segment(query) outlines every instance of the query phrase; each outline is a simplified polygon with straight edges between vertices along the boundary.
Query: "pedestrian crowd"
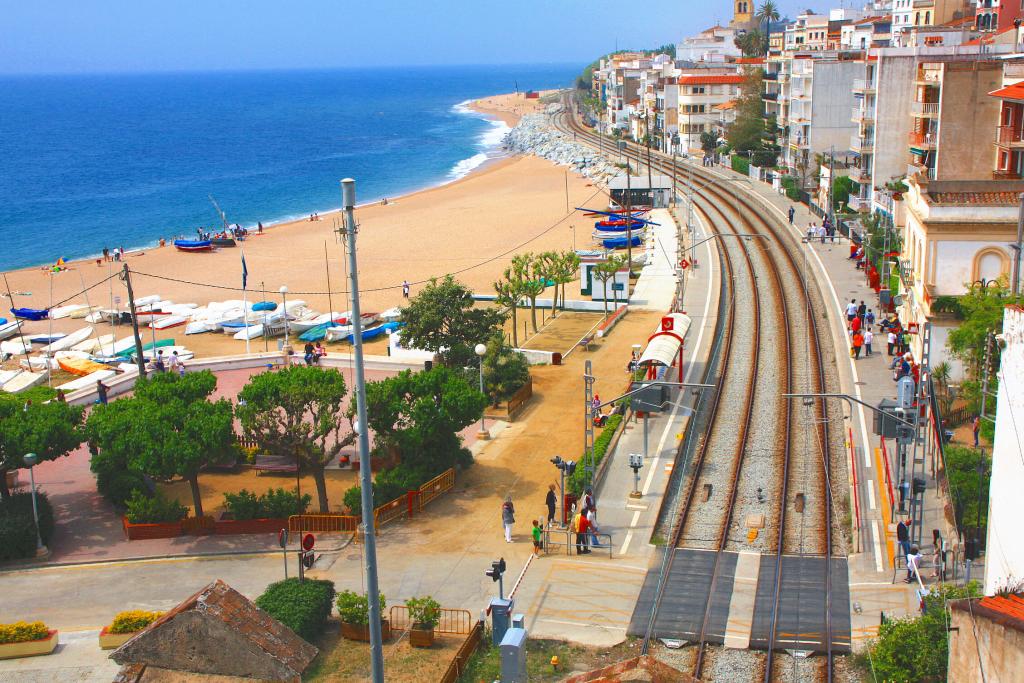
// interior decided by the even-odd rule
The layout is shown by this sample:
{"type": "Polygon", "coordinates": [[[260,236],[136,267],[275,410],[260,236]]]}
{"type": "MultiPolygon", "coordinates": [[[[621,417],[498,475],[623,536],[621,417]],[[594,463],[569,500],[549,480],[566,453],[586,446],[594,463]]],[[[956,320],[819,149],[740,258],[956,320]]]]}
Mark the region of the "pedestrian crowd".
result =
{"type": "MultiPolygon", "coordinates": [[[[573,507],[568,516],[569,521],[568,532],[574,534],[574,538],[577,554],[590,554],[593,547],[603,547],[598,536],[599,531],[596,520],[597,516],[596,506],[592,489],[588,487],[573,507]]],[[[509,494],[501,505],[500,513],[505,542],[513,543],[513,528],[515,524],[515,506],[509,494]]],[[[547,515],[546,524],[549,529],[556,527],[556,514],[558,503],[557,486],[551,483],[545,497],[545,504],[547,515]]],[[[539,555],[543,549],[544,522],[534,518],[531,522],[531,534],[534,555],[539,555]]]]}

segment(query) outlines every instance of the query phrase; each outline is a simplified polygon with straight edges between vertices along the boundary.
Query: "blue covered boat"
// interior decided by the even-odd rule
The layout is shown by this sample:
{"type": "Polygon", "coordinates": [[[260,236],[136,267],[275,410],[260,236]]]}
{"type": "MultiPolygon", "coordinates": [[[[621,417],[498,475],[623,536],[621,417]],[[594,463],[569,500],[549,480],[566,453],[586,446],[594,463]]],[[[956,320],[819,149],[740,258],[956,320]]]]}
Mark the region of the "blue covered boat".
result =
{"type": "Polygon", "coordinates": [[[48,309],[15,308],[10,308],[12,313],[17,319],[36,321],[43,320],[48,317],[48,309]]]}
{"type": "Polygon", "coordinates": [[[178,250],[189,252],[194,252],[211,251],[213,247],[211,240],[175,240],[173,243],[178,250]]]}
{"type": "MultiPolygon", "coordinates": [[[[627,248],[629,240],[625,237],[615,237],[601,240],[602,246],[606,249],[618,249],[627,248]]],[[[633,236],[631,242],[633,247],[639,247],[642,243],[642,238],[639,236],[633,236]]]]}
{"type": "MultiPolygon", "coordinates": [[[[611,224],[599,221],[594,226],[596,230],[604,232],[626,232],[628,229],[624,222],[617,224],[613,223],[611,224]]],[[[632,227],[633,232],[641,230],[645,227],[646,223],[634,221],[632,227]]]]}
{"type": "Polygon", "coordinates": [[[313,342],[320,341],[324,339],[329,328],[337,325],[336,321],[330,321],[310,328],[298,336],[301,341],[313,342]]]}
{"type": "MultiPolygon", "coordinates": [[[[404,323],[396,322],[388,322],[372,328],[362,330],[362,340],[367,341],[381,336],[394,331],[402,327],[404,323]]],[[[349,334],[345,340],[351,343],[354,342],[354,334],[349,334]]]]}
{"type": "Polygon", "coordinates": [[[277,309],[278,303],[271,301],[263,301],[252,304],[252,310],[258,312],[269,311],[273,311],[277,309]]]}

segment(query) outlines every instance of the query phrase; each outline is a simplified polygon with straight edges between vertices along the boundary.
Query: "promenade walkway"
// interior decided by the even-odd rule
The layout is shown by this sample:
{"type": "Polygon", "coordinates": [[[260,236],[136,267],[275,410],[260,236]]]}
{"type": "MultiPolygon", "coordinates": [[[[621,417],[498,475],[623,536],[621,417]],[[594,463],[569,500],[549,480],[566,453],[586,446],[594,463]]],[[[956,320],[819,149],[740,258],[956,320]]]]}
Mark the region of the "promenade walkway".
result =
{"type": "MultiPolygon", "coordinates": [[[[851,493],[858,501],[860,524],[854,531],[849,559],[853,645],[855,649],[876,635],[881,616],[895,617],[918,614],[917,585],[903,583],[903,566],[895,549],[895,520],[890,514],[890,500],[882,458],[877,454],[881,441],[872,432],[873,410],[843,401],[842,405],[846,435],[851,433],[857,486],[851,493]]],[[[879,310],[877,295],[868,286],[865,275],[849,259],[849,240],[824,243],[813,242],[801,244],[828,309],[826,314],[835,343],[843,392],[871,405],[876,405],[883,399],[895,399],[896,390],[886,353],[885,335],[876,335],[873,355],[855,360],[849,357],[849,346],[845,323],[845,304],[852,300],[863,301],[877,314],[879,310]]],[[[803,236],[809,223],[822,221],[801,204],[792,202],[765,183],[754,181],[745,185],[767,210],[785,223],[789,207],[795,207],[793,234],[803,236]]],[[[920,548],[924,558],[930,558],[933,550],[932,529],[938,529],[950,545],[956,540],[943,512],[945,501],[928,473],[920,548]]],[[[713,172],[721,177],[742,178],[742,174],[720,167],[713,172]]],[[[932,574],[930,560],[925,563],[922,579],[932,574]]],[[[847,435],[847,467],[851,464],[850,442],[847,435]]],[[[927,462],[924,468],[929,473],[934,471],[933,463],[927,462]]],[[[980,576],[980,568],[975,565],[975,576],[980,576]]],[[[851,511],[855,526],[857,515],[851,511]]]]}

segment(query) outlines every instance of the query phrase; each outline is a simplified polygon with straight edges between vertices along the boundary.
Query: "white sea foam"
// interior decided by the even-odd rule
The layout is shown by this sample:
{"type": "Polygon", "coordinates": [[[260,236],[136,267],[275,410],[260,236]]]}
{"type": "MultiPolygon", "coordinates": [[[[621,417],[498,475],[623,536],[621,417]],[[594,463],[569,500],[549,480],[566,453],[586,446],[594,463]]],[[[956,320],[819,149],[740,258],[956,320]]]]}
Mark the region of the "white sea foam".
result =
{"type": "Polygon", "coordinates": [[[490,159],[500,155],[502,142],[511,129],[504,121],[492,118],[469,107],[473,100],[466,100],[454,105],[451,110],[455,113],[484,120],[490,126],[478,136],[475,145],[480,151],[471,157],[461,160],[454,165],[448,174],[449,181],[460,179],[490,159]]]}

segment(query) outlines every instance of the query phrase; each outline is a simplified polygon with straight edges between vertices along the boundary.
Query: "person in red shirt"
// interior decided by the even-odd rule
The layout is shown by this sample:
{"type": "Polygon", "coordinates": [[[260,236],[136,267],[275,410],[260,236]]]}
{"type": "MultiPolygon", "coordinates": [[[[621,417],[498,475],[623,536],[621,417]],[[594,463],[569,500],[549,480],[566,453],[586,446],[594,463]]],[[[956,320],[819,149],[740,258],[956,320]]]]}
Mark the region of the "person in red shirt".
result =
{"type": "Polygon", "coordinates": [[[850,323],[850,327],[851,331],[855,333],[859,332],[862,326],[862,322],[860,316],[856,316],[850,323]]]}

